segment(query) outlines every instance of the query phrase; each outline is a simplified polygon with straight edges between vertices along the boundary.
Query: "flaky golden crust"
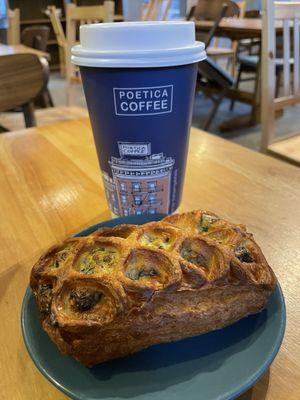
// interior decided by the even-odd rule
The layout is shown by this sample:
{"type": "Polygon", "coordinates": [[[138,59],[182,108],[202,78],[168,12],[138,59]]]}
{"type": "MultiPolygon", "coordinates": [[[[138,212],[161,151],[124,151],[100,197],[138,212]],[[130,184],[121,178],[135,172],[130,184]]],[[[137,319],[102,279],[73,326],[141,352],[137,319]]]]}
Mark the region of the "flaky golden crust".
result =
{"type": "Polygon", "coordinates": [[[214,213],[199,210],[181,214],[171,215],[158,222],[153,222],[142,225],[120,225],[113,228],[101,228],[89,236],[69,239],[47,251],[34,266],[31,273],[30,284],[37,300],[43,327],[62,352],[72,356],[84,364],[89,366],[138,351],[154,344],[177,340],[224,327],[246,316],[261,311],[276,285],[276,278],[255,241],[243,225],[235,225],[220,218],[214,213]]]}

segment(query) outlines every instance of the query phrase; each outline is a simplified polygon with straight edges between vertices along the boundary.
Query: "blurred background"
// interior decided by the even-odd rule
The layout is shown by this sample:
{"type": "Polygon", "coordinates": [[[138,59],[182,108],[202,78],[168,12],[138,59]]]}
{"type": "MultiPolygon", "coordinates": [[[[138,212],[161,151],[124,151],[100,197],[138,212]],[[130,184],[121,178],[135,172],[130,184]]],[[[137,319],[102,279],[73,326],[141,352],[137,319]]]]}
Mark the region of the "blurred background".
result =
{"type": "MultiPolygon", "coordinates": [[[[49,73],[46,90],[41,98],[35,100],[36,124],[52,123],[55,118],[61,119],[85,114],[86,105],[78,72],[69,62],[70,47],[78,41],[78,28],[81,23],[132,20],[192,20],[196,22],[196,38],[205,42],[208,54],[213,64],[213,82],[207,82],[206,71],[199,72],[192,123],[196,127],[206,130],[214,134],[255,150],[261,149],[262,135],[262,128],[260,124],[261,105],[261,78],[260,67],[261,63],[262,11],[262,0],[229,1],[231,0],[120,0],[110,1],[88,0],[67,1],[61,0],[37,0],[33,3],[29,0],[0,0],[0,44],[3,54],[22,51],[18,47],[10,50],[2,46],[24,46],[44,53],[45,63],[49,63],[49,73]],[[67,110],[58,108],[72,105],[73,111],[67,110]],[[50,107],[54,108],[47,113],[43,112],[50,107]]],[[[298,130],[300,107],[294,102],[293,106],[277,113],[274,137],[284,137],[289,132],[298,130]]],[[[1,132],[24,128],[23,112],[13,107],[15,113],[2,107],[0,117],[1,132]]],[[[276,65],[276,96],[282,94],[283,83],[282,78],[283,65],[282,38],[278,36],[276,46],[278,51],[276,65]]]]}

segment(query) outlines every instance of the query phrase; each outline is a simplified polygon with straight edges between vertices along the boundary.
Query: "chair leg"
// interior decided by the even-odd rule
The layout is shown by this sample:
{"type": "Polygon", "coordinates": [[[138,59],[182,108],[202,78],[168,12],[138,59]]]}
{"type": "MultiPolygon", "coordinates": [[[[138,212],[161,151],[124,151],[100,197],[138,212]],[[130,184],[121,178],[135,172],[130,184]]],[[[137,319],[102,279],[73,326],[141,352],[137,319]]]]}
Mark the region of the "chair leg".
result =
{"type": "MultiPolygon", "coordinates": [[[[238,72],[238,75],[234,85],[234,89],[237,90],[239,86],[241,78],[242,72],[243,72],[243,68],[242,64],[240,64],[238,72]]],[[[230,105],[230,111],[233,111],[235,103],[235,100],[231,100],[230,105]]]]}
{"type": "Polygon", "coordinates": [[[231,74],[234,79],[236,76],[236,67],[237,61],[236,52],[231,59],[231,74]]]}
{"type": "Polygon", "coordinates": [[[71,83],[67,83],[67,106],[72,107],[70,106],[74,106],[76,100],[75,89],[75,85],[71,83]]]}
{"type": "Polygon", "coordinates": [[[231,58],[229,57],[227,57],[226,68],[226,69],[228,72],[231,65],[231,58]]]}
{"type": "Polygon", "coordinates": [[[228,56],[226,66],[226,70],[229,71],[230,69],[230,72],[233,78],[235,78],[236,74],[236,56],[234,53],[232,56],[228,56]]]}
{"type": "Polygon", "coordinates": [[[54,107],[54,103],[52,97],[48,88],[47,88],[43,91],[42,98],[43,96],[43,100],[45,107],[45,108],[52,107],[54,107]]]}
{"type": "Polygon", "coordinates": [[[22,106],[24,117],[26,129],[27,128],[35,126],[36,126],[36,120],[34,112],[34,104],[31,102],[26,104],[22,106]]]}
{"type": "Polygon", "coordinates": [[[64,79],[66,76],[66,70],[65,53],[65,49],[63,47],[59,46],[59,54],[60,72],[61,75],[64,79]]]}
{"type": "Polygon", "coordinates": [[[260,64],[258,64],[256,71],[255,82],[253,98],[253,101],[251,113],[251,120],[253,123],[254,124],[258,122],[259,117],[257,115],[258,110],[259,112],[260,106],[259,107],[260,99],[260,87],[261,73],[260,64]]]}
{"type": "Polygon", "coordinates": [[[222,91],[216,100],[212,98],[214,104],[209,114],[204,123],[203,128],[204,130],[208,130],[209,127],[224,97],[225,93],[225,91],[222,91]]]}

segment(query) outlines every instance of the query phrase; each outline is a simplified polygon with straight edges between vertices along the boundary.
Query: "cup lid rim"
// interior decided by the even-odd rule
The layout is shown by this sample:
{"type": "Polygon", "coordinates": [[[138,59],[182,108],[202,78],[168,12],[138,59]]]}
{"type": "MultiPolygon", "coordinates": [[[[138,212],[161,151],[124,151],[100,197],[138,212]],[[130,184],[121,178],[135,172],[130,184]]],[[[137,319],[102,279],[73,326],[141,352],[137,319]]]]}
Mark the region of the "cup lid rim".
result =
{"type": "Polygon", "coordinates": [[[135,67],[159,67],[181,65],[195,63],[206,59],[205,44],[195,40],[195,27],[193,21],[136,21],[134,22],[117,22],[85,25],[80,26],[80,43],[72,47],[71,52],[71,62],[79,66],[102,67],[116,67],[120,68],[135,67]]]}

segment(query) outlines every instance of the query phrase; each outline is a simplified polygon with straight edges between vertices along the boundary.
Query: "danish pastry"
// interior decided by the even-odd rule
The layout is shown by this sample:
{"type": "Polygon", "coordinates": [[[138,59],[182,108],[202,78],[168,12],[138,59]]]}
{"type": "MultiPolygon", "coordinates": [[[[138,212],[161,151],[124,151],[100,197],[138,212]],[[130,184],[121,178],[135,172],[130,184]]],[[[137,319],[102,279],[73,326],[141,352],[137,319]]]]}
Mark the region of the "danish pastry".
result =
{"type": "Polygon", "coordinates": [[[49,249],[35,264],[31,273],[30,284],[36,299],[44,329],[62,352],[89,366],[136,352],[155,344],[174,341],[222,328],[250,314],[256,313],[263,309],[276,284],[276,278],[259,247],[243,225],[236,225],[220,218],[212,212],[198,210],[182,214],[171,215],[158,222],[152,222],[142,225],[121,225],[110,228],[102,228],[86,237],[71,238],[49,249]]]}

